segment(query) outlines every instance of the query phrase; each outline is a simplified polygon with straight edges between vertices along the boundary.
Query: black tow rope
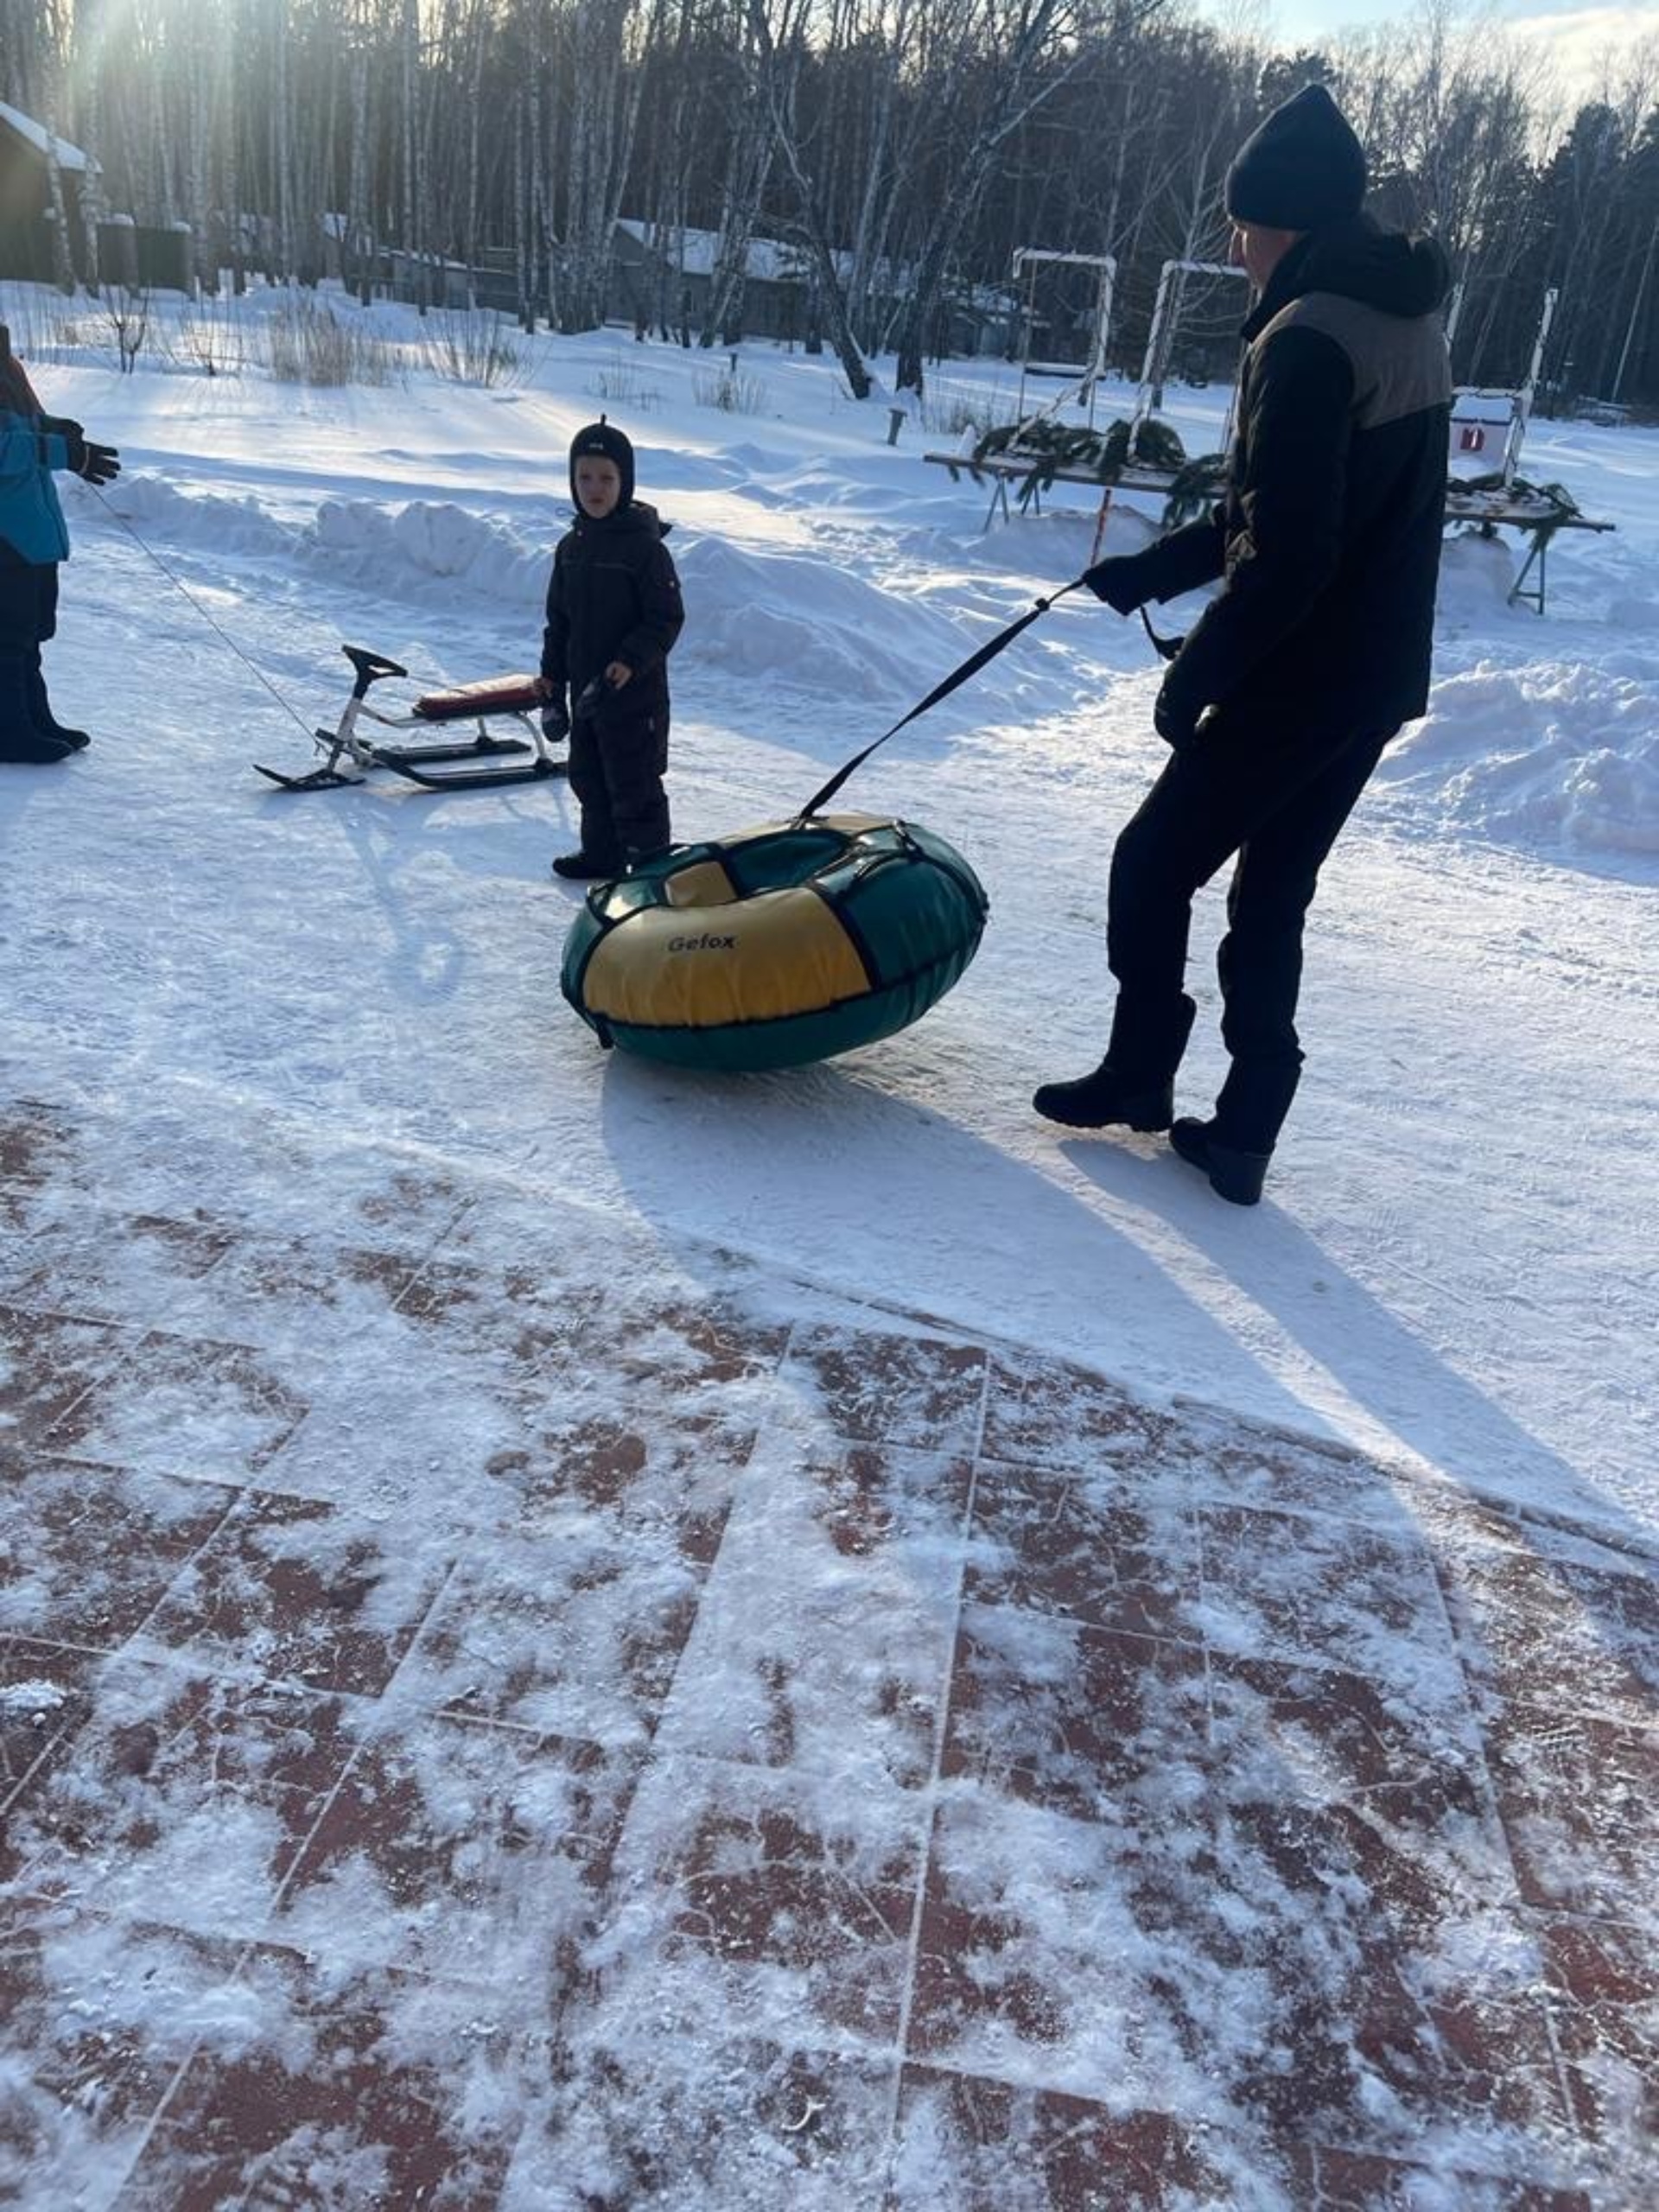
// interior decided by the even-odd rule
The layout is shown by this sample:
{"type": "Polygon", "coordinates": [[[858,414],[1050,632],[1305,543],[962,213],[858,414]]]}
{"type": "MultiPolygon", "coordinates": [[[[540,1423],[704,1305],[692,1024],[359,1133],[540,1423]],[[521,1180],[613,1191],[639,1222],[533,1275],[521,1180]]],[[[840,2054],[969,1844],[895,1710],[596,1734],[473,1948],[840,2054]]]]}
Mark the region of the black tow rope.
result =
{"type": "Polygon", "coordinates": [[[1078,588],[1085,580],[1081,575],[1046,598],[1039,598],[1028,611],[978,649],[891,728],[848,761],[813,797],[794,820],[798,827],[822,810],[855,772],[887,741],[950,695],[1001,652],[1060,598],[1078,588]]]}
{"type": "MultiPolygon", "coordinates": [[[[795,818],[797,828],[820,812],[864,762],[894,734],[942,701],[1000,653],[1062,597],[1083,586],[1086,579],[1081,575],[1046,598],[1039,598],[1032,608],[978,649],[893,725],[842,766],[812,798],[795,818]]],[[[1185,640],[1162,637],[1154,629],[1143,607],[1140,613],[1148,639],[1163,660],[1173,660],[1185,640]]]]}
{"type": "Polygon", "coordinates": [[[1185,637],[1167,638],[1161,635],[1154,628],[1144,606],[1139,610],[1143,626],[1149,640],[1160,658],[1166,662],[1173,660],[1185,642],[1185,637]]]}

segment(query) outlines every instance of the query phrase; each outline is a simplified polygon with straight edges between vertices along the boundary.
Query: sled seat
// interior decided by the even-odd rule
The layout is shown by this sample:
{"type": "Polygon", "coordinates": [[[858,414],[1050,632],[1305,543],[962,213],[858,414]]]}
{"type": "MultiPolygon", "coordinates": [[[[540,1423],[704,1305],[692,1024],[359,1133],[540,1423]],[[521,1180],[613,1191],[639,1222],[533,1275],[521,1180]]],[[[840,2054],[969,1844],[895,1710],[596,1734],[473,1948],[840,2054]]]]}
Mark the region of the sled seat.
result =
{"type": "Polygon", "coordinates": [[[542,704],[537,690],[538,680],[534,675],[517,673],[475,682],[423,696],[415,702],[413,712],[421,720],[435,722],[494,714],[531,712],[542,704]]]}

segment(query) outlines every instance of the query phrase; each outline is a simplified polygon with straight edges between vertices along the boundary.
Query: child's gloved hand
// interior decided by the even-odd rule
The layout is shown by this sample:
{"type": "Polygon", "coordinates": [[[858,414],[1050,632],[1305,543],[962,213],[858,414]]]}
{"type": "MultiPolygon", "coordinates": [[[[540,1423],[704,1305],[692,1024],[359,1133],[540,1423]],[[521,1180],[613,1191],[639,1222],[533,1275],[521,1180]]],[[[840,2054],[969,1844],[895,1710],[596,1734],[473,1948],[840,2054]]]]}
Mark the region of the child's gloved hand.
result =
{"type": "Polygon", "coordinates": [[[116,480],[122,471],[118,448],[89,441],[85,444],[85,458],[78,471],[86,480],[95,486],[102,486],[116,480]]]}

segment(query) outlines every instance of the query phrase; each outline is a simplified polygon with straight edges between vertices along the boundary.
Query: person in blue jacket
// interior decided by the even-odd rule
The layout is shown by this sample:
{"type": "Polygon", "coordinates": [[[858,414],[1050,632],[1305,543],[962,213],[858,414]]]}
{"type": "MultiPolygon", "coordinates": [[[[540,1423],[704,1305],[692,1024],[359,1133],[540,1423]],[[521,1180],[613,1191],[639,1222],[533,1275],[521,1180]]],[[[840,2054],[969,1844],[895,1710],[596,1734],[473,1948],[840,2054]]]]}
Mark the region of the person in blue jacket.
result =
{"type": "Polygon", "coordinates": [[[51,710],[41,668],[41,645],[55,633],[59,565],[70,553],[67,533],[52,472],[70,469],[96,486],[110,483],[120,474],[118,450],[89,441],[78,423],[47,415],[11,346],[9,329],[0,323],[0,762],[46,763],[63,760],[89,743],[87,734],[59,723],[51,710]]]}

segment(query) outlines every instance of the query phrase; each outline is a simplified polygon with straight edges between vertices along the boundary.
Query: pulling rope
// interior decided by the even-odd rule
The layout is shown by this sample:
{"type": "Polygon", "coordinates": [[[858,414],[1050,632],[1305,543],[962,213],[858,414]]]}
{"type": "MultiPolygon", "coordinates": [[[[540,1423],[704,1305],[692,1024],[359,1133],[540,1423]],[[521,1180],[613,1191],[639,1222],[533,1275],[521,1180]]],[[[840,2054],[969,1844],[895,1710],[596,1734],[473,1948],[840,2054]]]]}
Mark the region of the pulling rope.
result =
{"type": "Polygon", "coordinates": [[[141,535],[130,519],[111,505],[100,487],[91,486],[109,515],[124,529],[137,544],[214,632],[310,739],[314,734],[313,728],[257,666],[141,535]]]}
{"type": "Polygon", "coordinates": [[[1185,642],[1185,637],[1167,638],[1161,635],[1154,629],[1143,605],[1139,611],[1147,636],[1160,657],[1166,662],[1173,660],[1185,642]]]}
{"type": "Polygon", "coordinates": [[[1046,598],[1039,598],[1029,610],[976,652],[881,735],[848,761],[813,797],[794,820],[800,826],[822,810],[872,753],[908,724],[943,700],[1001,652],[1060,598],[1078,588],[1085,581],[1081,575],[1046,598]]]}

